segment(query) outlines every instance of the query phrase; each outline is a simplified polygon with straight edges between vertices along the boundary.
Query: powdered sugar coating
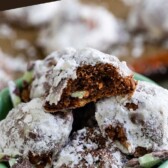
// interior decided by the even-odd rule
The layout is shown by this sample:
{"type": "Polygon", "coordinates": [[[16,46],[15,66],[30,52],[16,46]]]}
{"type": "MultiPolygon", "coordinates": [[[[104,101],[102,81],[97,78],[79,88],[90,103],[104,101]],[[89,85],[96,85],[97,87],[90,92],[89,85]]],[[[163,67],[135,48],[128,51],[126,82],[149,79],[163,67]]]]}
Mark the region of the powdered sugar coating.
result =
{"type": "Polygon", "coordinates": [[[108,168],[121,168],[123,164],[122,162],[123,157],[121,153],[113,146],[108,142],[106,142],[106,139],[102,137],[100,130],[97,128],[85,128],[83,129],[78,131],[73,137],[67,146],[62,150],[58,156],[58,158],[54,164],[54,168],[67,167],[73,168],[78,167],[88,167],[93,168],[98,166],[108,168]]]}
{"type": "Polygon", "coordinates": [[[142,0],[134,6],[131,12],[130,11],[128,26],[129,24],[130,29],[135,30],[142,29],[146,30],[149,37],[157,39],[161,39],[165,37],[165,36],[168,32],[168,9],[167,11],[168,5],[167,0],[142,0]]]}
{"type": "Polygon", "coordinates": [[[46,61],[38,60],[34,63],[31,63],[33,64],[29,66],[33,66],[33,75],[35,79],[31,85],[31,88],[30,97],[33,98],[41,97],[45,95],[44,83],[47,81],[46,76],[47,75],[43,75],[49,70],[49,67],[46,65],[45,64],[46,61]]]}
{"type": "Polygon", "coordinates": [[[124,152],[129,153],[134,153],[137,147],[143,147],[147,149],[157,150],[168,149],[168,135],[167,131],[168,121],[168,91],[156,85],[145,82],[138,82],[137,88],[131,98],[125,97],[113,97],[108,99],[102,100],[96,104],[96,119],[101,130],[104,136],[110,138],[111,130],[118,128],[122,128],[121,133],[125,135],[116,138],[115,142],[118,147],[124,152]],[[122,138],[126,138],[123,140],[127,142],[122,142],[122,138]],[[124,145],[127,144],[127,146],[124,145]]]}
{"type": "Polygon", "coordinates": [[[0,122],[0,152],[12,155],[13,154],[21,154],[26,158],[30,152],[34,154],[34,155],[49,154],[50,152],[57,153],[66,142],[71,131],[72,127],[73,118],[71,112],[65,115],[52,115],[44,112],[42,107],[42,103],[41,99],[35,99],[25,104],[23,103],[19,105],[14,109],[9,112],[8,116],[4,120],[0,122]]]}
{"type": "Polygon", "coordinates": [[[119,31],[119,25],[117,19],[106,9],[102,7],[90,5],[85,5],[81,3],[77,0],[61,0],[60,7],[57,12],[55,19],[53,19],[52,24],[47,28],[49,29],[44,30],[40,33],[38,43],[49,53],[59,49],[62,49],[66,47],[76,47],[74,48],[91,47],[103,51],[107,50],[112,44],[119,43],[120,38],[119,31]]]}
{"type": "Polygon", "coordinates": [[[30,26],[35,26],[35,27],[43,25],[50,22],[55,15],[55,13],[58,7],[58,3],[60,2],[52,2],[48,3],[26,7],[14,9],[4,11],[3,13],[5,16],[9,21],[22,24],[22,27],[25,27],[25,25],[30,26]]]}
{"type": "Polygon", "coordinates": [[[42,62],[35,62],[34,71],[35,69],[34,75],[35,73],[35,79],[32,83],[31,92],[31,98],[42,96],[45,92],[46,94],[45,101],[49,102],[51,104],[57,104],[60,99],[63,90],[66,86],[69,79],[73,79],[73,80],[77,78],[76,73],[77,68],[83,65],[91,65],[93,66],[99,63],[106,63],[110,64],[116,68],[119,74],[123,77],[131,76],[133,74],[132,73],[127,66],[125,62],[120,62],[116,57],[111,55],[105,54],[94,49],[88,48],[80,49],[76,50],[72,48],[68,48],[57,52],[55,52],[50,55],[42,62]],[[36,68],[40,65],[42,68],[36,68]],[[38,92],[41,90],[41,93],[38,92]]]}

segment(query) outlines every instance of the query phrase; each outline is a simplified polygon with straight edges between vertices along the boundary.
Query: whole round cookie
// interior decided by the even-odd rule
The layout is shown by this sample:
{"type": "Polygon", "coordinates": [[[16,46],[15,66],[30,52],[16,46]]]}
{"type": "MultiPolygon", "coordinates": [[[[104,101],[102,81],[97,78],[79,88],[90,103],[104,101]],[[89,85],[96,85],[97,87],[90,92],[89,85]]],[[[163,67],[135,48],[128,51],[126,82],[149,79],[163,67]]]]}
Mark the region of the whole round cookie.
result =
{"type": "Polygon", "coordinates": [[[132,97],[124,96],[126,97],[116,96],[118,97],[113,97],[99,101],[96,105],[96,119],[101,130],[104,136],[112,140],[123,152],[132,154],[151,151],[166,149],[168,149],[168,134],[167,130],[168,124],[168,91],[165,89],[153,84],[145,82],[139,82],[136,89],[132,97]]]}
{"type": "Polygon", "coordinates": [[[99,6],[87,5],[81,3],[77,0],[67,1],[69,0],[64,0],[60,2],[60,7],[57,11],[56,17],[53,20],[51,24],[47,29],[42,31],[39,36],[38,44],[48,53],[68,47],[73,47],[77,48],[86,47],[91,47],[102,51],[106,51],[111,45],[116,44],[121,40],[120,36],[121,32],[119,24],[117,20],[108,10],[104,8],[99,6]]]}
{"type": "Polygon", "coordinates": [[[17,107],[10,111],[6,118],[0,122],[0,136],[1,134],[0,143],[0,153],[3,153],[11,155],[20,155],[24,157],[28,157],[31,163],[38,165],[45,165],[51,162],[51,158],[60,151],[62,147],[67,141],[72,128],[73,117],[71,112],[68,112],[65,114],[62,113],[57,115],[52,115],[44,112],[42,107],[42,103],[41,99],[36,98],[38,99],[34,99],[28,103],[23,103],[17,106],[17,107]]]}
{"type": "Polygon", "coordinates": [[[66,168],[87,167],[92,168],[97,167],[120,168],[122,168],[125,159],[124,155],[122,155],[120,151],[115,148],[110,142],[106,142],[106,140],[101,134],[100,130],[97,128],[85,128],[81,130],[80,130],[74,134],[71,140],[67,146],[65,146],[55,160],[53,168],[66,168]]]}

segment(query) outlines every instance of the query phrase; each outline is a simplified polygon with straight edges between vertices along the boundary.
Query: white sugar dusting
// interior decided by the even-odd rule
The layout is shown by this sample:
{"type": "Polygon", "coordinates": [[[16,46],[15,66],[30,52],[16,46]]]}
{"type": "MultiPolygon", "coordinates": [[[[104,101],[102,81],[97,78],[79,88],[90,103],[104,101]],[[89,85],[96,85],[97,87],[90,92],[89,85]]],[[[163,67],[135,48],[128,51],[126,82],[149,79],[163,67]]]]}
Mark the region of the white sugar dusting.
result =
{"type": "Polygon", "coordinates": [[[98,128],[88,129],[90,128],[85,128],[83,129],[78,131],[73,137],[67,146],[65,146],[55,160],[54,164],[54,168],[58,168],[62,166],[74,168],[77,167],[95,167],[99,165],[106,167],[109,167],[120,168],[123,166],[122,159],[122,155],[112,144],[106,146],[106,144],[105,139],[101,136],[101,132],[98,128]]]}
{"type": "Polygon", "coordinates": [[[34,155],[46,154],[54,151],[56,154],[67,141],[72,128],[72,124],[73,120],[71,112],[67,113],[68,114],[64,116],[58,115],[52,115],[43,111],[41,99],[36,98],[38,99],[34,99],[28,103],[23,103],[19,105],[14,109],[10,111],[6,118],[0,122],[0,152],[8,154],[23,154],[26,158],[30,150],[34,155]]]}
{"type": "Polygon", "coordinates": [[[119,26],[118,21],[108,10],[104,8],[99,6],[87,5],[83,4],[76,0],[68,1],[70,0],[61,0],[60,7],[57,11],[56,17],[53,20],[50,26],[45,30],[40,33],[38,43],[49,53],[53,51],[67,47],[81,48],[86,47],[91,47],[103,51],[107,50],[110,46],[114,44],[119,43],[120,39],[119,26]]]}
{"type": "Polygon", "coordinates": [[[119,123],[124,129],[127,140],[126,141],[129,145],[127,149],[123,146],[121,142],[117,141],[115,143],[122,151],[127,153],[131,153],[135,152],[136,147],[143,147],[147,149],[157,150],[168,149],[168,132],[167,134],[168,116],[167,110],[168,108],[168,91],[156,85],[150,83],[144,82],[139,82],[137,88],[131,98],[118,96],[99,101],[96,106],[96,119],[101,130],[104,136],[109,136],[104,130],[111,125],[114,129],[119,123]],[[128,105],[132,105],[132,103],[135,107],[135,109],[126,107],[128,105]]]}
{"type": "Polygon", "coordinates": [[[57,104],[60,99],[63,90],[66,86],[69,79],[73,79],[73,80],[77,78],[76,73],[77,68],[83,65],[90,65],[94,66],[99,63],[103,63],[103,64],[107,63],[113,65],[111,66],[115,67],[119,74],[123,77],[131,76],[133,74],[132,73],[127,66],[125,62],[120,62],[116,57],[111,55],[105,54],[94,49],[88,48],[80,49],[76,50],[72,48],[68,48],[57,52],[54,52],[50,55],[43,61],[39,61],[35,62],[35,67],[34,65],[35,73],[35,79],[32,84],[31,91],[31,96],[32,98],[42,96],[44,96],[44,93],[48,92],[47,96],[44,100],[52,104],[52,103],[57,104]],[[45,83],[49,86],[49,90],[48,90],[44,87],[44,83],[45,83]],[[50,66],[49,63],[50,63],[53,62],[56,64],[50,66]]]}

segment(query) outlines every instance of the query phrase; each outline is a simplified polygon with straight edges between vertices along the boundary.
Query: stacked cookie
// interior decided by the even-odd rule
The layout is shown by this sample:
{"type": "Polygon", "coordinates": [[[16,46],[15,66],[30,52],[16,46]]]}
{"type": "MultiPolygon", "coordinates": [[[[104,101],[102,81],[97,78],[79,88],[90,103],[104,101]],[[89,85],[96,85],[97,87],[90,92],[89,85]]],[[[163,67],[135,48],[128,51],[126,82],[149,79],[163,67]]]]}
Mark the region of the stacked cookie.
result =
{"type": "Polygon", "coordinates": [[[9,112],[7,118],[0,123],[0,133],[2,137],[0,140],[0,152],[10,156],[15,156],[16,161],[15,165],[24,164],[24,163],[38,167],[52,167],[56,168],[77,167],[105,167],[120,168],[124,166],[128,159],[136,156],[140,156],[151,151],[167,149],[168,136],[166,129],[168,123],[167,106],[168,96],[168,91],[158,86],[144,82],[138,82],[133,79],[133,74],[127,67],[125,62],[121,62],[114,56],[105,54],[93,49],[88,48],[77,50],[72,48],[68,48],[61,51],[55,52],[51,54],[43,60],[36,61],[28,68],[33,74],[33,79],[28,88],[30,100],[26,103],[22,103],[9,112]]]}

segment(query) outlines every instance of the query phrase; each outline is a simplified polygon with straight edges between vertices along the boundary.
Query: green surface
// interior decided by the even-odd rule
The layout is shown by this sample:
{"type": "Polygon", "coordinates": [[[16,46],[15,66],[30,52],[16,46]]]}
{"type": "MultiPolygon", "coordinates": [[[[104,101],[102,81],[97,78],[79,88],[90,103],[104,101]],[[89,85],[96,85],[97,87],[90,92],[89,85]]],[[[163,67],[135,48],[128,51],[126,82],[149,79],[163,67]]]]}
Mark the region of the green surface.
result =
{"type": "Polygon", "coordinates": [[[139,162],[141,167],[146,168],[151,168],[161,162],[161,160],[159,158],[155,157],[151,154],[147,154],[139,158],[139,162]]]}
{"type": "MultiPolygon", "coordinates": [[[[4,119],[8,113],[12,108],[13,107],[11,99],[9,94],[9,90],[10,89],[6,88],[0,92],[0,120],[4,119]]],[[[22,87],[22,78],[16,81],[16,83],[17,87],[20,88],[22,87]]]]}
{"type": "Polygon", "coordinates": [[[1,163],[0,164],[0,168],[7,168],[7,166],[5,164],[1,163]]]}
{"type": "Polygon", "coordinates": [[[165,88],[168,89],[168,78],[167,80],[161,81],[159,82],[159,86],[160,85],[165,88]]]}
{"type": "MultiPolygon", "coordinates": [[[[13,107],[9,93],[9,92],[8,88],[5,89],[0,92],[0,120],[4,119],[8,113],[12,108],[13,107]]],[[[137,80],[145,81],[149,82],[154,83],[153,81],[139,74],[136,74],[135,72],[134,78],[137,80]]],[[[16,81],[17,87],[21,89],[22,87],[22,82],[24,78],[25,81],[25,77],[24,75],[22,79],[21,77],[20,79],[16,81]]]]}
{"type": "Polygon", "coordinates": [[[163,164],[158,167],[159,168],[168,168],[168,160],[163,163],[163,164]]]}
{"type": "Polygon", "coordinates": [[[156,84],[158,83],[156,83],[150,79],[140,74],[136,73],[135,72],[134,77],[136,80],[145,81],[156,84]]]}

